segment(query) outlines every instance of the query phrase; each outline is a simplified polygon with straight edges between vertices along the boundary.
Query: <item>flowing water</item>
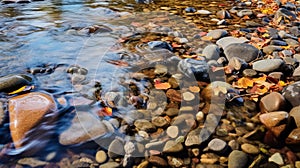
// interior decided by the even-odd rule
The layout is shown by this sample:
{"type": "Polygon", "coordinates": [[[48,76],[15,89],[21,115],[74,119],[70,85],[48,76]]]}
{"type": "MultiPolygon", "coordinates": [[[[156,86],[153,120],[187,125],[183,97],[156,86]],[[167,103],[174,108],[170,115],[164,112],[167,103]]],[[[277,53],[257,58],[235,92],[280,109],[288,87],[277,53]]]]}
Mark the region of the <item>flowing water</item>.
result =
{"type": "MultiPolygon", "coordinates": [[[[150,67],[150,62],[164,61],[164,56],[171,53],[164,51],[156,53],[148,58],[149,54],[144,46],[140,46],[135,42],[148,37],[148,41],[155,40],[168,35],[169,32],[180,32],[189,39],[201,32],[218,26],[211,23],[209,18],[205,16],[197,16],[185,15],[183,11],[186,7],[191,6],[201,9],[206,9],[214,12],[222,8],[229,8],[230,1],[214,1],[198,0],[178,1],[174,0],[162,1],[158,1],[148,4],[143,4],[130,0],[101,0],[97,1],[91,0],[87,1],[71,0],[48,0],[44,1],[37,1],[26,4],[2,4],[0,7],[0,76],[14,74],[27,73],[36,69],[43,68],[52,70],[48,73],[35,73],[37,89],[50,91],[52,88],[56,94],[70,92],[74,89],[82,93],[87,91],[80,85],[76,85],[76,79],[72,86],[70,74],[64,73],[68,67],[76,64],[88,70],[88,74],[85,81],[100,81],[105,91],[114,90],[121,90],[120,82],[123,78],[127,79],[126,72],[131,71],[137,72],[145,68],[150,67]],[[130,64],[125,66],[117,66],[108,62],[112,60],[125,60],[130,64]],[[120,44],[120,39],[128,42],[120,44]],[[140,51],[137,55],[137,50],[140,51]]],[[[207,43],[199,40],[194,43],[191,41],[190,46],[192,51],[196,51],[198,46],[199,48],[207,43]]],[[[125,62],[113,62],[119,64],[125,62]]]]}

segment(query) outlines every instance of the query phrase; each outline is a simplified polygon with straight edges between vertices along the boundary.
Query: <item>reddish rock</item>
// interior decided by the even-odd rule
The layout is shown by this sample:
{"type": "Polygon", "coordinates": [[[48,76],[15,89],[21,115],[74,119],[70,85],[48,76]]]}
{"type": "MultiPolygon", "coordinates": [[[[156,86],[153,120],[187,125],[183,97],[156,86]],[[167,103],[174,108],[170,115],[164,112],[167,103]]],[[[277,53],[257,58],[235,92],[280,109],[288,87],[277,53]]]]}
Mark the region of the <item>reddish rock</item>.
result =
{"type": "Polygon", "coordinates": [[[260,102],[260,108],[262,112],[271,112],[275,111],[284,110],[284,107],[286,107],[286,103],[285,99],[280,93],[276,92],[273,92],[263,97],[260,102]]]}
{"type": "Polygon", "coordinates": [[[289,144],[296,145],[300,145],[300,128],[297,128],[293,130],[289,135],[286,140],[286,143],[289,144]]]}
{"type": "Polygon", "coordinates": [[[16,148],[18,148],[22,146],[22,140],[27,135],[25,134],[29,131],[39,123],[47,113],[54,111],[56,108],[55,102],[51,96],[45,93],[33,92],[34,93],[29,93],[21,95],[14,97],[9,100],[9,112],[10,124],[10,128],[12,139],[16,148]]]}
{"type": "Polygon", "coordinates": [[[273,112],[262,114],[259,116],[260,121],[269,129],[271,129],[273,127],[278,126],[278,124],[284,120],[287,120],[289,115],[287,112],[283,111],[276,111],[278,112],[273,112]]]}

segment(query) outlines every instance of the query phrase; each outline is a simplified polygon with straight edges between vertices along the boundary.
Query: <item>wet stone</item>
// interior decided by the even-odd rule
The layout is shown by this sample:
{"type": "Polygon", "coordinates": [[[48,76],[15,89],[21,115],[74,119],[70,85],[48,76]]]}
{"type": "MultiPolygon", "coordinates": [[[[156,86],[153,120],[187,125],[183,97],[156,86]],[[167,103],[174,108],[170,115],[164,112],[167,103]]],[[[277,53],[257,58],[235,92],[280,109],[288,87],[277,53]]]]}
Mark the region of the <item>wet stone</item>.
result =
{"type": "Polygon", "coordinates": [[[169,125],[169,122],[163,117],[159,117],[161,116],[152,118],[152,124],[153,124],[157,127],[163,127],[163,128],[169,125]]]}
{"type": "Polygon", "coordinates": [[[263,97],[262,98],[260,102],[260,107],[261,111],[265,112],[269,112],[283,110],[286,106],[285,98],[279,93],[277,92],[273,92],[263,97]]]}
{"type": "Polygon", "coordinates": [[[228,158],[228,168],[243,168],[247,167],[248,158],[247,154],[241,151],[235,150],[231,152],[228,158]]]}
{"type": "Polygon", "coordinates": [[[32,80],[31,77],[30,77],[26,75],[9,75],[0,78],[0,92],[11,92],[16,90],[24,86],[31,84],[32,80]]]}
{"type": "Polygon", "coordinates": [[[202,54],[203,55],[207,58],[205,59],[207,59],[211,60],[209,59],[217,60],[220,56],[220,52],[221,52],[218,46],[213,44],[211,45],[209,45],[204,48],[202,54]]]}
{"type": "Polygon", "coordinates": [[[284,39],[286,43],[290,46],[297,47],[295,46],[299,46],[300,43],[294,39],[288,38],[289,39],[284,39]]]}
{"type": "Polygon", "coordinates": [[[229,61],[228,66],[229,66],[235,69],[236,70],[240,70],[245,68],[249,65],[242,59],[237,57],[233,57],[229,59],[229,61]]]}
{"type": "Polygon", "coordinates": [[[189,59],[185,59],[181,60],[178,64],[178,67],[179,71],[188,77],[194,77],[198,80],[200,79],[207,78],[208,76],[207,72],[208,72],[209,67],[206,61],[204,60],[199,60],[191,59],[187,58],[189,59]]]}
{"type": "Polygon", "coordinates": [[[300,128],[297,128],[293,130],[288,136],[285,141],[287,144],[295,145],[299,145],[300,143],[300,128]]]}
{"type": "Polygon", "coordinates": [[[169,108],[166,112],[167,115],[171,117],[173,116],[177,116],[179,114],[179,110],[176,108],[169,108]]]}
{"type": "Polygon", "coordinates": [[[102,150],[98,151],[97,152],[95,158],[95,160],[99,163],[104,163],[107,159],[108,158],[106,152],[102,150]]]}
{"type": "Polygon", "coordinates": [[[263,51],[265,54],[269,54],[269,55],[276,51],[282,51],[283,49],[279,46],[272,45],[268,45],[268,46],[263,47],[263,51]]]}
{"type": "Polygon", "coordinates": [[[111,143],[108,148],[108,156],[111,158],[115,158],[121,155],[124,155],[125,153],[124,149],[124,145],[122,141],[118,139],[114,139],[111,143]]]}
{"type": "Polygon", "coordinates": [[[13,98],[9,99],[9,108],[10,128],[11,134],[15,147],[18,148],[22,146],[22,141],[25,137],[26,133],[36,126],[45,116],[45,115],[55,111],[56,110],[56,106],[53,98],[49,95],[44,93],[36,92],[31,92],[33,93],[29,93],[13,97],[13,98]]]}
{"type": "Polygon", "coordinates": [[[275,112],[271,112],[262,114],[259,116],[260,121],[269,129],[271,129],[271,128],[276,126],[281,122],[287,119],[289,115],[287,112],[283,111],[279,111],[275,112]]]}
{"type": "Polygon", "coordinates": [[[197,10],[197,14],[203,15],[207,15],[211,14],[211,12],[207,10],[197,10]]]}
{"type": "Polygon", "coordinates": [[[255,47],[249,44],[243,43],[235,43],[228,45],[224,50],[225,56],[226,56],[228,60],[233,57],[237,57],[242,59],[246,61],[247,63],[252,61],[260,56],[259,54],[260,54],[259,50],[255,47]]]}
{"type": "Polygon", "coordinates": [[[257,71],[264,72],[269,72],[274,71],[280,68],[284,62],[282,61],[284,60],[278,59],[266,59],[264,60],[260,60],[253,63],[253,69],[257,71]]]}
{"type": "Polygon", "coordinates": [[[300,106],[295,106],[297,107],[292,108],[290,112],[289,111],[290,116],[294,118],[296,123],[297,127],[300,128],[300,106]]]}
{"type": "Polygon", "coordinates": [[[258,147],[254,146],[255,145],[244,143],[246,144],[242,144],[241,147],[241,149],[246,153],[256,155],[260,153],[260,149],[259,151],[258,147]]]}
{"type": "Polygon", "coordinates": [[[167,135],[172,138],[176,138],[178,136],[179,132],[179,130],[177,126],[169,126],[166,131],[167,135]]]}
{"type": "Polygon", "coordinates": [[[268,76],[278,80],[283,80],[284,78],[284,74],[281,72],[271,72],[268,76]]]}
{"type": "Polygon", "coordinates": [[[173,50],[172,46],[168,43],[163,41],[150,41],[152,42],[148,42],[148,44],[149,48],[153,50],[160,49],[166,49],[170,51],[174,51],[173,50]]]}
{"type": "Polygon", "coordinates": [[[216,41],[216,44],[222,48],[224,49],[229,45],[235,43],[244,43],[250,41],[244,37],[238,37],[240,38],[229,36],[228,37],[224,37],[216,41]]]}
{"type": "Polygon", "coordinates": [[[159,166],[164,167],[168,166],[168,164],[166,160],[158,156],[150,156],[148,159],[149,162],[155,166],[161,167],[159,166]]]}
{"type": "Polygon", "coordinates": [[[247,69],[243,70],[242,74],[243,72],[243,76],[248,77],[253,77],[257,75],[257,72],[255,70],[251,69],[247,69]]]}
{"type": "Polygon", "coordinates": [[[117,168],[121,165],[119,163],[115,162],[110,162],[103,164],[98,167],[100,168],[117,168]]]}
{"type": "Polygon", "coordinates": [[[23,158],[19,160],[18,159],[18,164],[26,166],[35,167],[39,167],[48,165],[50,163],[43,161],[39,160],[35,158],[23,158]]]}
{"type": "Polygon", "coordinates": [[[240,17],[249,16],[253,15],[253,11],[249,9],[245,9],[240,11],[236,14],[240,17]]]}
{"type": "Polygon", "coordinates": [[[221,152],[225,150],[227,146],[226,142],[220,139],[216,138],[212,140],[208,143],[208,148],[213,151],[217,152],[221,152]]]}
{"type": "Polygon", "coordinates": [[[168,153],[174,153],[179,152],[183,150],[183,145],[180,143],[173,140],[168,140],[170,141],[167,141],[163,149],[163,152],[168,153]]]}
{"type": "Polygon", "coordinates": [[[294,83],[289,85],[285,87],[282,94],[287,101],[290,102],[293,107],[300,105],[300,101],[297,100],[300,100],[300,82],[296,82],[294,83]]]}
{"type": "Polygon", "coordinates": [[[143,119],[139,119],[135,121],[134,124],[134,125],[138,131],[139,130],[149,132],[154,132],[156,129],[155,125],[150,122],[150,121],[143,119]]]}
{"type": "Polygon", "coordinates": [[[228,33],[226,30],[222,29],[216,29],[214,30],[213,30],[207,33],[207,36],[210,37],[215,40],[219,39],[227,35],[228,33]]]}
{"type": "Polygon", "coordinates": [[[273,154],[268,160],[269,162],[273,162],[281,166],[284,165],[284,162],[282,157],[280,153],[276,152],[278,153],[273,154]]]}
{"type": "Polygon", "coordinates": [[[108,133],[106,126],[103,123],[88,112],[83,112],[77,111],[76,116],[72,119],[71,124],[69,127],[60,134],[59,139],[60,144],[65,145],[72,145],[84,143],[95,139],[99,138],[107,133],[108,133]],[[89,131],[87,133],[86,129],[87,130],[89,131]]]}
{"type": "Polygon", "coordinates": [[[277,40],[272,40],[270,43],[270,45],[281,46],[287,46],[288,45],[285,41],[277,40]]]}

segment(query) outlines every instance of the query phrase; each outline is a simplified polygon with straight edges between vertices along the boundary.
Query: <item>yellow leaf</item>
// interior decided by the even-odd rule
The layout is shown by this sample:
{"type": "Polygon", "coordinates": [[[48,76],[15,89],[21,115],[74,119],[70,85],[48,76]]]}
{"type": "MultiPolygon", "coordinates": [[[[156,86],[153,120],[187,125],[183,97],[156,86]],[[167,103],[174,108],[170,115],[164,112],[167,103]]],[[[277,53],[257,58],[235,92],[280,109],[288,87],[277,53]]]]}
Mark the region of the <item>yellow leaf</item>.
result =
{"type": "Polygon", "coordinates": [[[10,95],[14,94],[19,93],[25,90],[27,86],[24,86],[12,92],[8,93],[10,95]]]}
{"type": "Polygon", "coordinates": [[[282,87],[287,85],[285,82],[280,80],[278,83],[279,86],[283,86],[282,87]]]}
{"type": "Polygon", "coordinates": [[[237,84],[239,88],[245,88],[245,89],[249,87],[253,87],[253,81],[252,80],[248,78],[243,77],[241,78],[237,81],[237,84]]]}

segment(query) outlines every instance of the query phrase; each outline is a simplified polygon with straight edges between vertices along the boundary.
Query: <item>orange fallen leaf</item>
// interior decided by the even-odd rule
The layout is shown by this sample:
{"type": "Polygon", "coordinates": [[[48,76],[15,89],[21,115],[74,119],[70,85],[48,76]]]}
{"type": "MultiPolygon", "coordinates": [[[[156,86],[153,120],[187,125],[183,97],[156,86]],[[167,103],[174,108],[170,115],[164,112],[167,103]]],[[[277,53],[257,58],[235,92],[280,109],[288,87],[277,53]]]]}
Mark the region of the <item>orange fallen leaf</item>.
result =
{"type": "Polygon", "coordinates": [[[249,87],[253,87],[253,80],[250,79],[245,77],[240,78],[237,82],[237,87],[241,88],[245,88],[245,89],[249,87]]]}
{"type": "Polygon", "coordinates": [[[172,86],[167,82],[163,83],[155,83],[155,85],[154,85],[156,89],[168,89],[172,86]]]}
{"type": "Polygon", "coordinates": [[[112,116],[112,108],[108,107],[105,107],[101,109],[98,113],[99,116],[112,116]]]}

